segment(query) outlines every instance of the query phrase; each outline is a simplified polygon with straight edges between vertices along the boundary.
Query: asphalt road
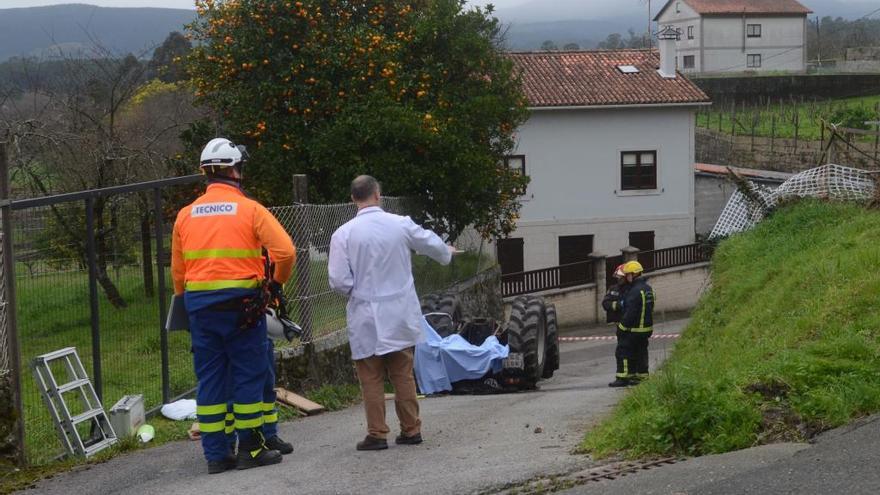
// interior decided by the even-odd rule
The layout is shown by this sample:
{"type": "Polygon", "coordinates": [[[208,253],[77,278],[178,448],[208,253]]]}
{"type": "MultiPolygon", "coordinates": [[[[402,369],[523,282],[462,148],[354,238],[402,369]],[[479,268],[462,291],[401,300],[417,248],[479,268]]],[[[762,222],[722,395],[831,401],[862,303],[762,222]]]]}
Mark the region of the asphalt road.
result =
{"type": "Polygon", "coordinates": [[[720,455],[704,456],[668,466],[635,473],[614,480],[587,484],[562,492],[566,495],[724,495],[824,495],[828,494],[873,495],[880,493],[880,415],[861,420],[818,436],[812,444],[790,443],[768,445],[720,455]]]}
{"type": "MultiPolygon", "coordinates": [[[[526,393],[485,396],[451,396],[425,399],[421,403],[425,442],[419,446],[394,446],[380,452],[357,452],[353,446],[365,435],[365,423],[361,406],[282,424],[280,436],[294,443],[296,451],[275,466],[208,476],[198,442],[177,442],[121,456],[106,463],[47,479],[26,493],[69,494],[109,494],[118,493],[214,495],[240,493],[367,494],[456,494],[482,492],[544,475],[569,472],[590,466],[589,457],[570,454],[590,426],[607,413],[625,392],[606,387],[613,378],[613,340],[563,343],[560,369],[552,379],[542,382],[540,390],[526,393]]],[[[651,357],[654,365],[665,359],[675,340],[652,340],[651,357]]],[[[687,321],[681,320],[657,326],[657,332],[678,333],[687,321]]],[[[395,431],[393,404],[389,402],[389,423],[395,431]]]]}

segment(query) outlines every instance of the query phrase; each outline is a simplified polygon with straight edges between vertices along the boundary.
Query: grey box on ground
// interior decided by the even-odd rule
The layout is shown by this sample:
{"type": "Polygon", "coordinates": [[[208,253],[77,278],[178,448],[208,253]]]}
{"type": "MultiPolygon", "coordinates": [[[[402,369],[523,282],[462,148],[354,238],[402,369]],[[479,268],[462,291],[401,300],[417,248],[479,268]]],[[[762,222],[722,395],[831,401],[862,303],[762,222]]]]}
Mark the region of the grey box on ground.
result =
{"type": "Polygon", "coordinates": [[[129,436],[133,436],[137,431],[139,427],[145,424],[145,412],[143,395],[126,395],[121,398],[111,409],[109,413],[110,418],[110,422],[117,437],[122,438],[129,436]]]}

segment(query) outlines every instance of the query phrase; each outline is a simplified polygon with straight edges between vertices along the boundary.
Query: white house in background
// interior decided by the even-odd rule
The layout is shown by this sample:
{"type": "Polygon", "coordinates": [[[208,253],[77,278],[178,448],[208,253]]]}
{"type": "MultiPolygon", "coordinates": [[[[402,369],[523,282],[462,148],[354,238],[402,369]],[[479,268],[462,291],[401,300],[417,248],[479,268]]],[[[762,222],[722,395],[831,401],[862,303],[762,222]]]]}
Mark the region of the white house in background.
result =
{"type": "Polygon", "coordinates": [[[620,249],[630,244],[644,250],[677,246],[694,242],[694,162],[695,112],[698,106],[709,104],[709,98],[693,83],[675,72],[674,63],[674,40],[661,41],[661,52],[666,55],[662,69],[657,50],[631,50],[514,53],[508,54],[522,73],[524,88],[532,114],[518,132],[517,154],[508,158],[508,165],[521,169],[532,179],[522,199],[522,207],[516,229],[509,239],[499,240],[498,252],[503,272],[513,273],[584,261],[594,251],[609,255],[620,254],[620,249]]]}
{"type": "Polygon", "coordinates": [[[661,31],[667,27],[677,28],[682,35],[677,45],[677,67],[685,73],[711,73],[757,71],[806,71],[806,44],[807,16],[811,10],[795,0],[669,0],[655,18],[661,31]]]}

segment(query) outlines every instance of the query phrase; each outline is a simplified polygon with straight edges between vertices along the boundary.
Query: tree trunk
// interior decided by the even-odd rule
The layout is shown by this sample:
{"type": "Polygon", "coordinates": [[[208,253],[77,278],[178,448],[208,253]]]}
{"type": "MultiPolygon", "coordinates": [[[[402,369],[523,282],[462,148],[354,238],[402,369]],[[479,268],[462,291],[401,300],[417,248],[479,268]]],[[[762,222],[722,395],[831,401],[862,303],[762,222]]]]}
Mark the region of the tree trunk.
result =
{"type": "Polygon", "coordinates": [[[126,303],[118,289],[110,278],[107,272],[107,232],[104,225],[104,211],[106,204],[106,199],[102,197],[96,200],[94,208],[95,228],[94,234],[95,238],[97,280],[103,289],[108,299],[113,306],[119,309],[127,307],[126,303]]]}
{"type": "Polygon", "coordinates": [[[140,225],[142,258],[144,289],[145,296],[152,298],[154,294],[154,282],[152,264],[152,249],[150,225],[151,225],[149,213],[142,213],[140,225]]]}

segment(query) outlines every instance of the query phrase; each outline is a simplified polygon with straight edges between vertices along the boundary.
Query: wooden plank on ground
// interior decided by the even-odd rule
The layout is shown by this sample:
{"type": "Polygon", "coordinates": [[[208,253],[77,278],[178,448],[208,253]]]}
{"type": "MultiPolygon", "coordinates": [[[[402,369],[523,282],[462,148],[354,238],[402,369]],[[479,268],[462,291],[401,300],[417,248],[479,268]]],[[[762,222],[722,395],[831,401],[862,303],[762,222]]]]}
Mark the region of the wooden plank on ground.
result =
{"type": "Polygon", "coordinates": [[[308,415],[318,414],[326,410],[323,406],[308,399],[283,388],[276,388],[277,400],[294,407],[304,412],[308,415]]]}

